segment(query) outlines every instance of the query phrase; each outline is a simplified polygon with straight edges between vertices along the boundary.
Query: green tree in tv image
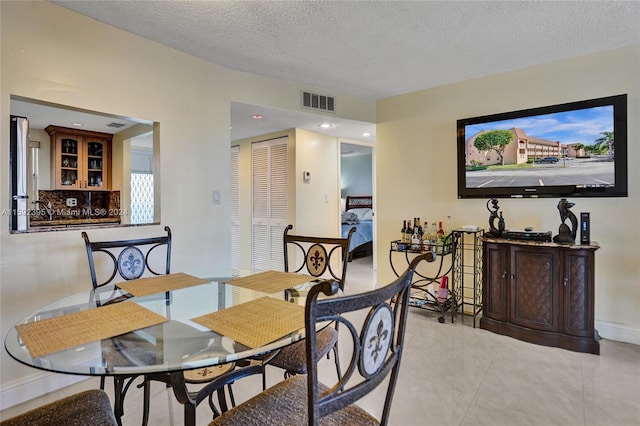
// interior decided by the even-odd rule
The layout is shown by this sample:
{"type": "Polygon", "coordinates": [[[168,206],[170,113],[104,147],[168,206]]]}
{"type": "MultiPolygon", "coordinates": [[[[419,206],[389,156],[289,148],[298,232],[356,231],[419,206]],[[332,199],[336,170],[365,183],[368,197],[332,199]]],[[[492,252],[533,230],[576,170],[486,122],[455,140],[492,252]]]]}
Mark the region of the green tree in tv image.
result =
{"type": "Polygon", "coordinates": [[[600,153],[607,153],[610,159],[614,158],[613,157],[614,149],[614,132],[600,132],[603,136],[595,140],[596,151],[600,153]]]}
{"type": "Polygon", "coordinates": [[[503,156],[505,148],[513,141],[515,134],[508,130],[491,130],[479,135],[474,142],[474,147],[480,151],[487,151],[494,150],[498,155],[500,159],[500,164],[504,166],[504,156],[503,156]]]}

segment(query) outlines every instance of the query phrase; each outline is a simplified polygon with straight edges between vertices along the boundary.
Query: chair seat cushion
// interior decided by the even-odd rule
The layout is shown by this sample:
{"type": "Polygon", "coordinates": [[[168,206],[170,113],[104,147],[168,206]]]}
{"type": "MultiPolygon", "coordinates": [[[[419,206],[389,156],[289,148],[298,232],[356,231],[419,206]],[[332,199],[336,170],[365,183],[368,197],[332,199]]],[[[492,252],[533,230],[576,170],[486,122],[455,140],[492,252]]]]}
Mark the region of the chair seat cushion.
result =
{"type": "MultiPolygon", "coordinates": [[[[228,411],[211,422],[209,426],[243,426],[250,425],[254,426],[271,425],[308,425],[307,406],[307,376],[295,376],[277,384],[247,401],[228,411]]],[[[351,405],[320,419],[320,425],[326,426],[379,425],[379,421],[374,417],[356,405],[351,405]]],[[[327,390],[326,386],[319,384],[319,389],[322,393],[327,390]]]]}
{"type": "MultiPolygon", "coordinates": [[[[307,374],[306,349],[305,341],[301,340],[293,344],[282,349],[269,364],[299,374],[307,374]]],[[[332,326],[327,326],[317,333],[317,341],[318,359],[320,359],[328,353],[336,343],[338,339],[338,331],[332,326]]]]}
{"type": "Polygon", "coordinates": [[[113,426],[117,425],[108,396],[104,391],[95,389],[82,392],[53,402],[41,407],[36,408],[15,417],[0,422],[0,426],[47,426],[51,425],[64,426],[113,426]]]}

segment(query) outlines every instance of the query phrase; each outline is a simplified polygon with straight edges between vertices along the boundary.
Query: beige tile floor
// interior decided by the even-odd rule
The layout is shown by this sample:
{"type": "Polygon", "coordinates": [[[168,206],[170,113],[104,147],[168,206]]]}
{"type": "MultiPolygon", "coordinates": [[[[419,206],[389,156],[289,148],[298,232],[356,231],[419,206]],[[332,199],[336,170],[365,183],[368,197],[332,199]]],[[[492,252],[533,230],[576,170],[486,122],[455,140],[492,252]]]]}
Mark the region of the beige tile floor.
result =
{"type": "MultiPolygon", "coordinates": [[[[585,354],[530,344],[474,328],[470,317],[440,324],[434,314],[412,308],[408,323],[406,346],[392,407],[391,425],[404,426],[435,424],[439,425],[540,426],[554,425],[571,426],[640,426],[640,346],[601,340],[601,356],[585,354]]],[[[150,426],[183,425],[182,407],[176,402],[171,390],[158,383],[152,383],[150,426]]],[[[2,419],[83,389],[98,387],[98,379],[91,379],[0,412],[2,419]]],[[[347,291],[365,290],[372,287],[371,258],[357,259],[349,265],[347,291]]],[[[135,389],[126,397],[124,426],[140,425],[141,416],[140,390],[135,389]]],[[[247,378],[234,385],[234,392],[239,402],[260,391],[260,378],[247,378]]],[[[359,404],[377,416],[384,397],[384,391],[380,389],[359,404]]],[[[205,401],[197,410],[198,425],[208,425],[211,414],[205,401]]],[[[332,379],[336,376],[333,362],[324,360],[321,376],[332,379]]],[[[268,384],[272,385],[282,378],[282,371],[270,366],[267,374],[268,384]]],[[[110,386],[106,389],[112,395],[110,386]]]]}

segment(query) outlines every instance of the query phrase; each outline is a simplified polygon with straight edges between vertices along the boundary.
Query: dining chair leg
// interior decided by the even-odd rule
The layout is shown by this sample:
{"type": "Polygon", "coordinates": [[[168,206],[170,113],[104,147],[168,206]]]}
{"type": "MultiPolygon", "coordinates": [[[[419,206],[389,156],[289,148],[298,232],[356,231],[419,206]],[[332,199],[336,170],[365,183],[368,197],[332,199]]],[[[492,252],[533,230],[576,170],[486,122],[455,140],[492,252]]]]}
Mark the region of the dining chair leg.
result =
{"type": "Polygon", "coordinates": [[[262,383],[263,391],[267,390],[266,389],[266,368],[267,367],[263,366],[262,377],[262,383]]]}
{"type": "Polygon", "coordinates": [[[147,426],[149,417],[150,407],[150,381],[144,376],[143,391],[143,411],[142,426],[147,426]]]}
{"type": "Polygon", "coordinates": [[[122,424],[121,418],[123,414],[124,395],[123,392],[124,379],[114,376],[114,414],[117,422],[119,426],[123,425],[122,424]]]}
{"type": "Polygon", "coordinates": [[[191,403],[185,403],[184,406],[184,425],[187,426],[195,426],[196,407],[195,404],[191,403]]]}
{"type": "Polygon", "coordinates": [[[184,406],[184,426],[195,426],[196,416],[196,402],[190,394],[186,386],[184,375],[182,371],[168,373],[167,379],[170,383],[177,401],[184,406]]]}
{"type": "Polygon", "coordinates": [[[236,406],[235,401],[235,400],[234,396],[233,391],[230,383],[229,385],[227,385],[228,390],[232,408],[236,406]]]}
{"type": "Polygon", "coordinates": [[[333,348],[334,355],[338,379],[342,378],[341,374],[340,359],[339,359],[337,343],[336,343],[333,348]]]}

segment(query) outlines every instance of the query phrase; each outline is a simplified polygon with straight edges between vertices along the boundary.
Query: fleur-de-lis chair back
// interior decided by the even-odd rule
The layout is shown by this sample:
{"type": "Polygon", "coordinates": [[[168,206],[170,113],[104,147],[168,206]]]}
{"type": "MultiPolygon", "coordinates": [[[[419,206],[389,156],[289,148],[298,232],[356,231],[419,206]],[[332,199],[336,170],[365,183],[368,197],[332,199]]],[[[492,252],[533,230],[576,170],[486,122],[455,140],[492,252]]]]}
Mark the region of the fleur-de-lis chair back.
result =
{"type": "MultiPolygon", "coordinates": [[[[346,238],[339,238],[304,236],[288,234],[293,227],[290,223],[284,230],[284,271],[307,274],[315,278],[321,277],[336,280],[341,290],[344,290],[348,262],[350,239],[356,228],[354,227],[350,230],[346,238]],[[297,263],[290,267],[292,259],[297,263]]],[[[284,376],[286,378],[296,374],[306,374],[307,370],[306,353],[304,341],[299,341],[281,350],[273,359],[270,364],[285,370],[284,376]]],[[[320,356],[328,356],[329,352],[333,350],[337,374],[340,375],[340,363],[337,346],[338,331],[332,325],[318,332],[317,349],[320,356]]]]}
{"type": "Polygon", "coordinates": [[[333,280],[322,281],[311,289],[307,296],[305,312],[306,348],[308,371],[307,376],[297,375],[281,382],[230,410],[214,420],[209,426],[264,425],[278,424],[315,425],[359,425],[388,424],[391,405],[399,372],[405,339],[411,283],[414,271],[420,261],[427,260],[428,253],[414,258],[409,267],[401,276],[385,286],[363,293],[325,298],[320,295],[333,296],[339,291],[339,284],[333,280]],[[320,383],[318,370],[317,327],[332,321],[339,322],[345,349],[350,361],[343,374],[334,383],[325,379],[320,383]],[[370,413],[354,404],[382,384],[386,385],[386,395],[384,403],[377,412],[370,413]]]}
{"type": "Polygon", "coordinates": [[[348,261],[350,239],[357,228],[352,227],[346,238],[338,238],[305,236],[289,234],[289,231],[293,229],[293,225],[289,224],[284,230],[284,268],[286,272],[291,272],[307,274],[317,278],[331,278],[339,282],[340,290],[344,290],[348,261]],[[297,263],[291,265],[292,259],[297,263]]]}
{"type": "MultiPolygon", "coordinates": [[[[318,425],[322,417],[333,415],[341,416],[350,411],[350,416],[365,416],[369,413],[354,414],[360,408],[352,404],[366,395],[382,383],[389,374],[386,396],[382,411],[380,424],[387,425],[392,400],[399,371],[400,361],[402,356],[412,278],[415,269],[420,262],[428,259],[425,253],[413,259],[408,268],[399,278],[387,285],[368,292],[336,298],[319,298],[320,294],[332,295],[337,292],[337,282],[326,281],[312,288],[306,304],[305,323],[306,331],[313,330],[316,325],[328,321],[336,321],[349,344],[342,341],[342,347],[351,350],[350,361],[336,383],[320,383],[317,364],[319,359],[315,350],[317,343],[316,334],[311,333],[309,338],[305,339],[309,369],[307,381],[308,425],[318,425]]],[[[347,417],[335,424],[356,424],[347,417]]]]}
{"type": "MultiPolygon", "coordinates": [[[[170,274],[172,238],[170,227],[164,226],[165,235],[161,236],[124,240],[102,241],[90,241],[86,232],[82,232],[82,236],[85,242],[93,288],[101,290],[108,284],[131,280],[151,276],[170,274]]],[[[220,365],[216,368],[203,368],[190,371],[184,374],[185,383],[202,384],[233,370],[236,366],[235,361],[220,365]]],[[[114,376],[115,403],[115,412],[117,419],[123,415],[123,402],[127,392],[133,381],[139,376],[114,376]]],[[[169,374],[158,373],[144,375],[144,381],[137,387],[143,387],[143,426],[148,422],[150,406],[150,390],[149,381],[154,380],[169,383],[169,374]]],[[[126,347],[126,342],[117,337],[111,339],[113,344],[103,340],[103,352],[115,356],[130,358],[129,353],[117,349],[126,347]]],[[[100,388],[104,389],[104,377],[101,377],[100,388]]],[[[233,394],[229,385],[228,390],[230,391],[233,404],[233,394]]],[[[191,409],[185,405],[185,410],[191,409]]]]}
{"type": "MultiPolygon", "coordinates": [[[[85,243],[91,279],[94,290],[99,291],[109,284],[136,279],[146,276],[169,274],[171,259],[171,231],[169,226],[163,227],[167,234],[162,236],[123,240],[99,241],[91,241],[86,231],[81,233],[85,243]]],[[[114,376],[114,394],[115,401],[114,408],[115,414],[118,419],[123,415],[124,398],[130,386],[138,376],[133,374],[132,376],[114,376]]],[[[138,387],[143,387],[143,425],[147,424],[149,413],[149,404],[150,396],[149,377],[144,375],[143,383],[138,387]]],[[[112,350],[112,345],[108,339],[102,343],[106,347],[102,349],[108,354],[118,354],[117,350],[112,350]]],[[[105,378],[101,376],[100,389],[105,389],[105,378]]],[[[100,302],[100,296],[96,295],[97,301],[100,302]]]]}
{"type": "Polygon", "coordinates": [[[170,273],[171,253],[171,231],[168,225],[163,228],[168,234],[161,236],[127,240],[101,241],[90,241],[86,232],[82,232],[82,236],[85,242],[93,288],[101,287],[116,281],[118,275],[123,280],[130,280],[140,278],[146,275],[161,275],[170,273]]]}

